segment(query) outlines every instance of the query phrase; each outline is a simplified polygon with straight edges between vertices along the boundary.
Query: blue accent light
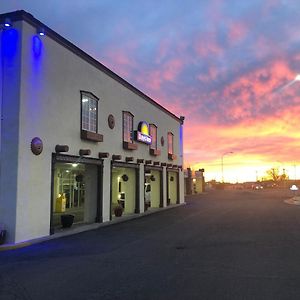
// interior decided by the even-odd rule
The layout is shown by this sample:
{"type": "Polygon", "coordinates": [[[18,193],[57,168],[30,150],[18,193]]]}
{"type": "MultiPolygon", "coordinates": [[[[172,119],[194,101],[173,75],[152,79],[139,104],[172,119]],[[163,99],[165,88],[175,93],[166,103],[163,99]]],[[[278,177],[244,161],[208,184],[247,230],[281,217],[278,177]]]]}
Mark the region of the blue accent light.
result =
{"type": "Polygon", "coordinates": [[[33,36],[32,43],[32,49],[33,53],[36,58],[40,56],[42,52],[42,46],[43,46],[42,42],[38,36],[33,36]]]}
{"type": "Polygon", "coordinates": [[[3,30],[2,37],[2,51],[4,58],[13,58],[17,52],[18,40],[19,39],[18,32],[16,29],[11,28],[4,31],[3,30]]]}
{"type": "Polygon", "coordinates": [[[6,27],[10,27],[12,25],[9,23],[5,23],[4,26],[6,27]]]}
{"type": "Polygon", "coordinates": [[[180,149],[181,154],[180,152],[181,157],[183,154],[183,126],[181,123],[179,131],[180,149]]]}

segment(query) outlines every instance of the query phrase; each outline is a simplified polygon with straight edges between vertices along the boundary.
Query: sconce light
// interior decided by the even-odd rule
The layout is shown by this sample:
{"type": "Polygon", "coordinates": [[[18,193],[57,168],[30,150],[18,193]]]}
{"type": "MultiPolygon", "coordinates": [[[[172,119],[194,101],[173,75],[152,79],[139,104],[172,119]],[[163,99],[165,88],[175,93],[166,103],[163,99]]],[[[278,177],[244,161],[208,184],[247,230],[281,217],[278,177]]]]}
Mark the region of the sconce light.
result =
{"type": "Polygon", "coordinates": [[[4,27],[6,27],[7,28],[12,26],[12,23],[10,19],[9,18],[5,18],[4,23],[3,22],[4,27]]]}
{"type": "Polygon", "coordinates": [[[41,28],[37,28],[37,34],[40,36],[45,36],[45,32],[44,28],[40,27],[41,28]]]}

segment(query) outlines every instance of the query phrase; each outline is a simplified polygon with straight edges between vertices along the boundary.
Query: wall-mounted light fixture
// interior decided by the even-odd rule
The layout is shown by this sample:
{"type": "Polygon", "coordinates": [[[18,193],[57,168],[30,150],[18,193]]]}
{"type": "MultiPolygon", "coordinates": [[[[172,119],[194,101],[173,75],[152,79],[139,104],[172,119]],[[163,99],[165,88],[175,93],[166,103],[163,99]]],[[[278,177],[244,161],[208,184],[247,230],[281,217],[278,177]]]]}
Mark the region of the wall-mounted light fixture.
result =
{"type": "Polygon", "coordinates": [[[37,29],[37,34],[40,36],[45,36],[45,32],[44,28],[40,27],[38,28],[37,29]]]}
{"type": "Polygon", "coordinates": [[[4,27],[6,27],[7,28],[12,26],[12,23],[10,19],[9,18],[5,18],[4,23],[3,22],[4,27]]]}

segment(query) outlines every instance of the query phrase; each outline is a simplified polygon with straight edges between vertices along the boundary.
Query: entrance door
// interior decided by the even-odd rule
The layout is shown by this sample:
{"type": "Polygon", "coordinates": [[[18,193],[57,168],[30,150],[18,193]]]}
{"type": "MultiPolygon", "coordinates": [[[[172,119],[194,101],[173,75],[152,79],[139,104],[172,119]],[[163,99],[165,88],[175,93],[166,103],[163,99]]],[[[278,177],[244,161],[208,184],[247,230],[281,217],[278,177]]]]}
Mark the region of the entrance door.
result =
{"type": "Polygon", "coordinates": [[[53,179],[52,202],[51,229],[52,234],[55,228],[59,228],[62,226],[61,221],[61,215],[70,214],[74,216],[74,223],[93,223],[97,219],[101,219],[96,214],[102,211],[98,206],[102,205],[99,200],[99,174],[98,170],[100,167],[94,164],[63,162],[54,162],[53,179]]]}
{"type": "Polygon", "coordinates": [[[136,169],[132,168],[113,166],[112,169],[112,200],[111,198],[112,204],[112,215],[114,215],[114,211],[117,206],[120,205],[124,208],[124,214],[131,214],[135,213],[136,207],[136,169]]]}
{"type": "Polygon", "coordinates": [[[161,175],[161,171],[157,170],[146,170],[145,173],[145,188],[144,186],[145,192],[145,209],[150,208],[148,207],[154,208],[158,208],[162,206],[162,200],[161,198],[162,194],[161,175]]]}
{"type": "Polygon", "coordinates": [[[178,172],[168,171],[167,180],[168,178],[168,195],[167,204],[177,204],[178,202],[178,183],[179,185],[178,178],[178,172]]]}

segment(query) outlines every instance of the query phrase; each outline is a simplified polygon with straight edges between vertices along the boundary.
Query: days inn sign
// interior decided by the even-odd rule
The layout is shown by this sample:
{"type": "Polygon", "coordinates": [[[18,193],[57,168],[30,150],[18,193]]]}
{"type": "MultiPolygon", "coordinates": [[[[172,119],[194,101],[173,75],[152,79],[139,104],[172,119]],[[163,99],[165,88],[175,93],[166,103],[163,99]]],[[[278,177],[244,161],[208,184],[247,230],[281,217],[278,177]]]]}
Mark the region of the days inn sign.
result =
{"type": "Polygon", "coordinates": [[[152,143],[152,139],[149,133],[149,126],[147,122],[143,121],[140,121],[138,125],[138,130],[135,131],[135,138],[137,141],[145,143],[150,145],[152,143]]]}

